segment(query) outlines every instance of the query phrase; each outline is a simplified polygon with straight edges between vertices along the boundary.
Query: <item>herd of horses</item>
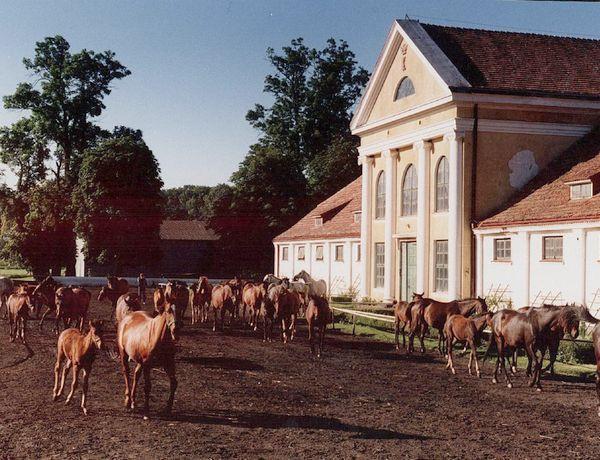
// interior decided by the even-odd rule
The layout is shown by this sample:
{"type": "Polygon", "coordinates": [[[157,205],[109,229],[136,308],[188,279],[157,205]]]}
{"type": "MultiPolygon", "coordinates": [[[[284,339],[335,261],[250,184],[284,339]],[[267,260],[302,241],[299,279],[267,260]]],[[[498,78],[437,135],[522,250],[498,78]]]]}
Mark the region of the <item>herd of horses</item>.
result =
{"type": "MultiPolygon", "coordinates": [[[[144,415],[148,413],[152,368],[163,368],[170,382],[166,413],[171,410],[177,385],[175,370],[176,341],[186,318],[186,311],[191,308],[190,324],[207,323],[212,310],[213,331],[224,330],[227,315],[230,329],[236,322],[257,332],[261,325],[263,341],[272,342],[274,325],[280,324],[280,339],[285,343],[294,340],[297,318],[304,313],[307,323],[311,353],[321,357],[326,327],[333,319],[327,298],[327,287],[324,281],[314,279],[303,270],[291,280],[269,274],[259,281],[244,280],[238,277],[213,285],[203,276],[190,286],[180,281],[168,281],[165,285],[153,286],[153,312],[146,312],[137,293],[131,292],[127,280],[110,276],[98,294],[98,300],[111,302],[111,318],[117,333],[117,353],[109,351],[103,339],[106,323],[98,320],[87,321],[91,292],[81,287],[62,286],[49,276],[36,285],[23,284],[15,288],[10,280],[0,278],[0,294],[4,317],[8,317],[11,342],[18,338],[26,344],[27,320],[33,315],[40,319],[38,328],[43,329],[44,319],[52,312],[55,317],[54,330],[58,335],[61,321],[64,327],[58,338],[54,378],[53,399],[57,400],[62,394],[68,370],[72,369],[71,388],[66,401],[71,400],[79,382],[79,373],[83,372],[81,409],[87,415],[86,400],[90,373],[97,351],[104,349],[121,364],[125,382],[125,407],[135,409],[135,395],[140,375],[144,375],[144,415]],[[130,376],[129,362],[135,362],[134,376],[130,376]]],[[[577,339],[581,320],[595,325],[592,334],[597,366],[598,412],[600,416],[600,320],[593,317],[585,307],[577,305],[528,307],[490,312],[485,298],[479,298],[443,302],[414,293],[411,302],[394,302],[396,349],[400,349],[399,336],[402,332],[402,345],[409,354],[414,352],[414,338],[419,338],[421,352],[425,352],[424,339],[430,328],[438,331],[438,350],[446,359],[446,367],[454,374],[453,347],[458,342],[470,349],[468,370],[471,375],[473,362],[477,377],[481,376],[477,353],[485,329],[490,329],[490,341],[483,359],[485,360],[493,346],[498,350],[492,381],[497,384],[499,368],[504,374],[507,386],[512,387],[511,374],[515,375],[517,351],[524,349],[528,359],[529,386],[541,391],[541,375],[545,370],[553,373],[560,340],[566,335],[577,339]],[[542,371],[542,361],[547,350],[549,354],[549,365],[542,371]]]]}
{"type": "Polygon", "coordinates": [[[144,311],[141,300],[136,292],[130,292],[130,286],[126,279],[108,276],[106,285],[100,289],[98,300],[111,302],[111,321],[116,329],[117,353],[107,347],[103,338],[107,325],[103,320],[87,321],[92,293],[83,287],[62,286],[49,275],[38,284],[13,286],[12,281],[5,278],[0,279],[0,294],[3,312],[9,319],[11,342],[18,338],[26,344],[27,321],[34,315],[40,319],[38,327],[42,330],[45,318],[51,313],[55,315],[54,331],[58,334],[57,357],[54,368],[54,384],[52,396],[55,401],[62,395],[67,374],[72,368],[72,383],[65,403],[70,402],[79,383],[79,374],[83,372],[81,408],[84,414],[88,413],[86,405],[89,378],[97,352],[104,349],[111,358],[120,362],[125,382],[125,407],[134,410],[136,390],[140,376],[144,374],[144,418],[148,415],[152,368],[162,368],[170,380],[168,401],[165,410],[166,414],[171,411],[177,386],[175,367],[175,357],[178,334],[184,324],[187,309],[191,307],[191,324],[208,322],[210,309],[213,317],[213,331],[224,330],[225,318],[228,313],[230,329],[236,321],[257,331],[261,322],[264,342],[272,342],[275,323],[281,324],[281,340],[285,343],[294,339],[297,317],[302,314],[306,317],[311,353],[321,357],[326,326],[331,320],[331,311],[327,298],[327,288],[323,280],[314,280],[304,270],[291,280],[268,274],[260,282],[244,280],[238,277],[212,286],[207,278],[202,276],[190,286],[181,281],[169,281],[164,285],[155,285],[152,295],[154,311],[144,311]],[[131,377],[129,362],[135,362],[135,368],[131,377]],[[319,336],[315,345],[315,327],[319,336]],[[61,320],[65,330],[60,332],[61,320]],[[85,322],[89,327],[84,331],[85,322]]]}
{"type": "Polygon", "coordinates": [[[512,381],[506,366],[508,361],[511,374],[515,375],[517,351],[524,349],[528,360],[526,373],[529,378],[529,386],[541,391],[541,376],[544,371],[554,372],[554,364],[557,356],[560,340],[567,334],[574,340],[578,337],[580,322],[586,322],[594,325],[592,337],[596,360],[596,386],[598,398],[598,413],[600,417],[600,320],[592,316],[586,307],[574,305],[557,306],[553,305],[543,305],[539,307],[523,307],[517,310],[505,309],[494,312],[489,311],[485,298],[480,298],[443,302],[425,297],[424,294],[413,293],[412,302],[394,302],[395,330],[396,349],[400,349],[399,336],[402,332],[403,346],[409,354],[414,352],[414,339],[416,335],[420,339],[421,352],[425,351],[424,338],[430,327],[438,331],[438,349],[441,355],[446,357],[446,366],[454,375],[453,345],[458,342],[470,348],[468,371],[472,375],[472,364],[474,360],[477,378],[481,376],[476,350],[481,342],[484,331],[487,327],[490,331],[490,339],[483,360],[488,356],[494,345],[498,351],[492,381],[498,384],[498,371],[500,367],[505,376],[508,388],[512,388],[512,381]],[[549,365],[542,370],[543,357],[549,351],[549,365]],[[408,347],[406,343],[406,328],[409,332],[408,347]]]}

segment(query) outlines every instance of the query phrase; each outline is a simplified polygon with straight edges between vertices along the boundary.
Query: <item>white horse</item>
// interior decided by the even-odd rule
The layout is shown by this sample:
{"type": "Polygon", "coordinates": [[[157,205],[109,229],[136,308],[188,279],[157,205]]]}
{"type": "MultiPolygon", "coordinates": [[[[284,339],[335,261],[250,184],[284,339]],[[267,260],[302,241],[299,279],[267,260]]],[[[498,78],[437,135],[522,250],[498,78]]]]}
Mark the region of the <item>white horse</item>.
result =
{"type": "Polygon", "coordinates": [[[307,284],[309,288],[309,296],[327,297],[327,283],[323,280],[316,280],[311,277],[305,270],[303,270],[293,277],[293,281],[303,280],[307,284]]]}
{"type": "Polygon", "coordinates": [[[306,306],[308,303],[310,292],[310,286],[302,280],[298,281],[291,281],[285,276],[282,280],[282,285],[291,291],[299,293],[302,297],[306,306]]]}

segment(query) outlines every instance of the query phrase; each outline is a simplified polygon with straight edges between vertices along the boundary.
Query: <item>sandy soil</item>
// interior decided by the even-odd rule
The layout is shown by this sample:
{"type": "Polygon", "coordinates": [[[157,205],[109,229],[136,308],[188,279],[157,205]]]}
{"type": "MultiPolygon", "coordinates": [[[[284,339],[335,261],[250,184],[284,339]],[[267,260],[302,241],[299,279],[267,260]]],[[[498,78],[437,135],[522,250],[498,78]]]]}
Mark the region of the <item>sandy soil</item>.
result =
{"type": "MultiPolygon", "coordinates": [[[[207,326],[184,328],[177,360],[179,385],[171,417],[159,416],[168,396],[168,381],[162,372],[153,371],[152,418],[145,422],[139,413],[129,413],[122,407],[124,385],[117,363],[103,354],[96,362],[90,379],[89,416],[84,418],[79,407],[79,394],[69,407],[51,400],[56,339],[48,322],[41,334],[33,322],[29,323],[32,356],[22,344],[9,344],[6,321],[0,323],[0,454],[5,457],[218,458],[228,457],[261,458],[309,457],[314,458],[538,458],[543,457],[600,458],[600,419],[597,415],[594,384],[562,380],[544,381],[544,392],[539,394],[527,387],[522,372],[512,390],[490,383],[491,364],[486,364],[481,381],[466,374],[466,359],[458,359],[458,376],[448,375],[440,358],[433,353],[409,358],[385,344],[331,332],[326,339],[326,354],[320,361],[310,356],[304,328],[300,327],[300,337],[292,344],[264,344],[253,332],[238,329],[224,333],[213,333],[207,326]]],[[[108,318],[110,306],[93,301],[92,316],[108,318]]],[[[112,330],[107,339],[114,342],[112,330]]],[[[137,393],[140,404],[144,395],[137,393]]]]}

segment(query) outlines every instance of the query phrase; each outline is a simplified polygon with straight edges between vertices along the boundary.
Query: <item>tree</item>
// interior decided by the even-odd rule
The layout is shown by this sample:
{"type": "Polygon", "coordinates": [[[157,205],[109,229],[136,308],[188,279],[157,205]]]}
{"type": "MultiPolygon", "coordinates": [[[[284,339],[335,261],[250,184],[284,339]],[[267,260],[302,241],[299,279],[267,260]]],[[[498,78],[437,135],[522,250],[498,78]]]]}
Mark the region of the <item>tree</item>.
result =
{"type": "Polygon", "coordinates": [[[102,141],[96,146],[85,151],[73,202],[76,213],[76,232],[85,239],[84,252],[88,260],[109,268],[112,273],[121,274],[126,268],[151,267],[160,260],[160,245],[159,232],[162,219],[162,203],[160,171],[157,161],[152,152],[140,137],[125,135],[102,141]]]}
{"type": "Polygon", "coordinates": [[[164,212],[165,218],[170,219],[201,220],[206,218],[205,200],[211,189],[211,187],[206,186],[186,185],[182,187],[167,189],[163,191],[164,199],[164,212]]]}
{"type": "MultiPolygon", "coordinates": [[[[22,143],[15,143],[13,148],[7,148],[6,144],[1,146],[4,159],[8,164],[19,165],[25,159],[38,161],[35,155],[45,155],[53,160],[55,165],[53,184],[60,194],[68,196],[72,193],[82,161],[84,151],[106,137],[107,133],[93,123],[94,118],[100,116],[105,108],[104,99],[112,91],[112,83],[129,75],[130,71],[119,62],[111,50],[98,53],[85,49],[77,53],[71,53],[69,44],[62,36],[55,36],[36,43],[34,58],[23,60],[25,68],[31,73],[31,82],[20,83],[13,94],[4,97],[4,105],[6,109],[24,110],[28,112],[28,117],[9,128],[9,132],[21,139],[22,143]],[[35,147],[31,146],[34,138],[35,147]]],[[[52,214],[47,217],[57,225],[61,222],[68,224],[74,222],[72,209],[55,206],[49,209],[52,214]]],[[[74,271],[75,251],[74,239],[67,240],[61,239],[63,246],[60,250],[66,255],[65,263],[70,274],[74,271]]],[[[41,174],[36,177],[30,175],[22,177],[39,181],[41,174]]],[[[17,226],[17,231],[26,231],[25,227],[17,226]]],[[[67,231],[70,236],[74,235],[72,228],[67,231]]]]}

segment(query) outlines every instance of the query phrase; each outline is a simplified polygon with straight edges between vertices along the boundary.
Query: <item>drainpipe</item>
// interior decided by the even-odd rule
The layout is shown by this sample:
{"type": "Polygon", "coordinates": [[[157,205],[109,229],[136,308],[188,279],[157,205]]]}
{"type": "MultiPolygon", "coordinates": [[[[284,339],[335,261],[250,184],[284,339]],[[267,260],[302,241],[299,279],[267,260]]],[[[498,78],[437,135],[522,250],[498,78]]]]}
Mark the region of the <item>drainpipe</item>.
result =
{"type": "MultiPolygon", "coordinates": [[[[474,117],[472,140],[472,151],[471,174],[471,226],[475,226],[477,187],[477,164],[478,142],[478,104],[474,104],[473,111],[473,119],[474,117]]],[[[483,275],[477,271],[477,249],[473,250],[476,246],[476,238],[473,232],[471,232],[471,269],[472,273],[471,278],[471,294],[473,295],[477,290],[476,278],[483,275]]]]}

